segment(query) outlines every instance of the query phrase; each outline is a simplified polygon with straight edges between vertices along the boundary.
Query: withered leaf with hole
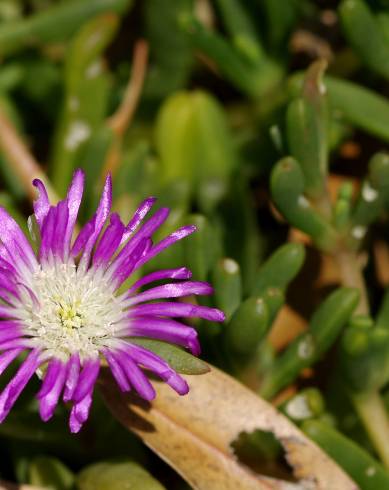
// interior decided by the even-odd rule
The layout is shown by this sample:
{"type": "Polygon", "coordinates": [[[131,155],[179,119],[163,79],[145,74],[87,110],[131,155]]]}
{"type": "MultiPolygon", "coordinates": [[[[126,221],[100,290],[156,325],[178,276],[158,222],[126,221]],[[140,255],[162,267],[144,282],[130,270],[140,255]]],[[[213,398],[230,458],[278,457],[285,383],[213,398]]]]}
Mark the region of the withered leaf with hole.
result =
{"type": "Polygon", "coordinates": [[[269,404],[228,375],[213,367],[211,373],[199,376],[185,376],[191,388],[187,396],[179,397],[164,383],[157,382],[153,383],[157,393],[155,401],[150,404],[142,401],[134,396],[120,394],[108,372],[102,377],[101,388],[106,402],[113,414],[129,429],[134,432],[152,449],[169,464],[196,490],[262,490],[289,488],[305,488],[321,490],[339,489],[346,490],[356,490],[357,487],[341,469],[285,417],[279,413],[269,404]],[[273,432],[285,449],[288,462],[293,467],[295,476],[302,484],[294,485],[257,475],[248,468],[238,462],[233,453],[231,443],[243,432],[251,432],[257,429],[273,432]]]}

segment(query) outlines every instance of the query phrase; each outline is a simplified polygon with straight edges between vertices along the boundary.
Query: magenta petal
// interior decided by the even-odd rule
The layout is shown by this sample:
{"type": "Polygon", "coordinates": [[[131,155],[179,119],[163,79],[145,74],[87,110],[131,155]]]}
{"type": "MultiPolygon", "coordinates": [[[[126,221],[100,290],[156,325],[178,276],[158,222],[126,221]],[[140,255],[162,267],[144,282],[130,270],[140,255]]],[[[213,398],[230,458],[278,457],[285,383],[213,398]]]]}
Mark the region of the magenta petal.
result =
{"type": "Polygon", "coordinates": [[[21,284],[16,282],[18,279],[16,275],[6,270],[2,269],[1,271],[0,269],[0,287],[7,290],[8,291],[13,295],[17,297],[18,297],[18,284],[21,284]]]}
{"type": "Polygon", "coordinates": [[[78,256],[94,232],[95,226],[96,215],[94,215],[92,219],[83,226],[74,243],[71,250],[71,255],[75,257],[78,256]]]}
{"type": "Polygon", "coordinates": [[[130,249],[134,249],[141,240],[145,238],[150,238],[153,234],[166,220],[170,212],[169,208],[161,208],[146,222],[142,226],[126,245],[124,248],[130,249]]]}
{"type": "Polygon", "coordinates": [[[42,362],[40,358],[41,352],[37,350],[33,350],[22,364],[16,374],[4,389],[0,396],[0,422],[2,422],[8,414],[14,404],[28,382],[42,362]]]}
{"type": "MultiPolygon", "coordinates": [[[[3,257],[1,255],[1,249],[5,250],[5,247],[1,245],[0,248],[0,270],[2,274],[4,274],[15,277],[15,278],[19,275],[14,267],[14,266],[3,257]]],[[[8,255],[8,253],[5,254],[8,255]]]]}
{"type": "Polygon", "coordinates": [[[15,298],[11,297],[13,296],[9,294],[8,291],[5,290],[0,288],[0,299],[7,303],[13,304],[12,303],[15,298]]]}
{"type": "Polygon", "coordinates": [[[130,320],[128,331],[129,335],[153,338],[176,344],[188,348],[195,355],[200,355],[200,346],[196,330],[181,323],[171,320],[161,318],[149,317],[135,317],[130,320]]]}
{"type": "Polygon", "coordinates": [[[51,242],[54,231],[56,219],[56,211],[54,207],[51,207],[48,212],[42,226],[41,233],[41,243],[39,253],[40,260],[47,259],[51,250],[51,242]]]}
{"type": "Polygon", "coordinates": [[[63,364],[59,359],[54,358],[50,361],[43,381],[40,389],[36,396],[39,399],[47,395],[51,390],[55,384],[58,377],[61,371],[63,364]]]}
{"type": "Polygon", "coordinates": [[[139,248],[140,244],[145,242],[145,240],[150,240],[152,235],[161,225],[167,218],[169,213],[169,208],[161,208],[153,215],[127,243],[122,249],[111,265],[109,270],[111,274],[122,269],[123,265],[128,259],[133,257],[135,251],[139,248]]]}
{"type": "Polygon", "coordinates": [[[127,225],[124,232],[121,243],[124,243],[137,228],[141,222],[148,213],[157,199],[153,197],[149,197],[143,201],[135,212],[134,215],[127,225]]]}
{"type": "Polygon", "coordinates": [[[84,188],[85,176],[84,172],[80,169],[77,169],[73,175],[72,181],[69,187],[67,194],[66,201],[68,209],[68,221],[64,238],[64,246],[66,250],[69,250],[72,236],[74,228],[77,218],[82,198],[84,188]]]}
{"type": "Polygon", "coordinates": [[[196,317],[215,322],[220,322],[224,321],[225,317],[224,313],[216,308],[195,305],[188,303],[167,302],[163,303],[159,303],[143,304],[135,306],[129,310],[130,316],[152,316],[150,315],[173,317],[196,317]]]}
{"type": "Polygon", "coordinates": [[[0,355],[0,375],[4,372],[9,365],[22,353],[24,349],[23,348],[20,348],[16,349],[10,350],[0,355]]]}
{"type": "Polygon", "coordinates": [[[189,386],[185,379],[180,376],[179,375],[179,374],[173,371],[170,375],[170,376],[165,379],[165,382],[179,394],[182,395],[186,395],[189,391],[189,386]]]}
{"type": "Polygon", "coordinates": [[[54,234],[52,238],[52,249],[54,256],[60,257],[63,261],[68,255],[69,251],[69,245],[66,241],[66,231],[69,225],[69,210],[66,201],[63,201],[57,204],[56,222],[57,220],[54,234]]]}
{"type": "Polygon", "coordinates": [[[4,350],[20,348],[30,348],[32,347],[31,340],[30,338],[23,337],[2,341],[0,343],[0,350],[4,350]]]}
{"type": "Polygon", "coordinates": [[[175,279],[179,280],[188,279],[192,277],[191,271],[185,267],[180,268],[160,270],[146,275],[137,281],[129,288],[129,292],[135,291],[141,287],[152,282],[161,280],[166,279],[175,279]]]}
{"type": "Polygon", "coordinates": [[[20,287],[23,285],[20,283],[15,283],[16,277],[11,274],[4,271],[0,271],[0,285],[1,297],[6,301],[14,305],[15,300],[20,298],[20,287]]]}
{"type": "Polygon", "coordinates": [[[0,233],[1,241],[4,246],[13,265],[22,275],[26,266],[31,270],[37,266],[36,258],[31,246],[16,221],[6,212],[4,208],[0,207],[0,233]]]}
{"type": "Polygon", "coordinates": [[[47,259],[52,255],[63,260],[65,256],[65,245],[64,238],[66,229],[68,225],[69,213],[66,201],[60,201],[56,207],[51,207],[44,221],[41,232],[41,236],[40,259],[47,259]]]}
{"type": "Polygon", "coordinates": [[[131,387],[123,370],[113,354],[109,349],[104,349],[103,353],[107,361],[113,376],[120,387],[121,391],[126,392],[130,391],[131,387]]]}
{"type": "Polygon", "coordinates": [[[13,308],[8,306],[2,305],[0,305],[0,318],[8,318],[6,319],[15,318],[16,316],[16,310],[13,308]]]}
{"type": "Polygon", "coordinates": [[[67,376],[65,382],[64,392],[63,397],[64,402],[70,401],[73,397],[75,390],[77,386],[80,373],[80,360],[78,354],[72,354],[67,364],[67,376]]]}
{"type": "Polygon", "coordinates": [[[93,258],[93,265],[98,266],[102,264],[106,265],[111,259],[120,244],[125,227],[117,213],[112,213],[110,219],[110,225],[106,229],[96,248],[93,258]]]}
{"type": "Polygon", "coordinates": [[[33,202],[34,212],[37,222],[41,230],[45,218],[50,208],[50,203],[48,197],[47,191],[42,181],[38,179],[34,179],[32,183],[38,190],[39,196],[38,194],[38,199],[33,202]]]}
{"type": "Polygon", "coordinates": [[[128,343],[126,343],[125,349],[136,363],[142,365],[157,375],[162,379],[178,393],[182,395],[188,394],[189,388],[187,382],[172,369],[167,362],[155,354],[140,346],[128,343]]]}
{"type": "Polygon", "coordinates": [[[72,400],[78,403],[92,390],[98,376],[100,368],[100,363],[99,359],[90,359],[86,360],[80,373],[77,385],[73,395],[72,400]]]}
{"type": "Polygon", "coordinates": [[[181,283],[170,283],[155,287],[130,297],[127,301],[127,305],[133,305],[144,302],[157,299],[183,297],[193,295],[208,295],[213,293],[213,288],[206,282],[186,281],[181,283]]]}
{"type": "MultiPolygon", "coordinates": [[[[94,224],[92,233],[91,233],[83,247],[83,252],[79,264],[79,268],[84,269],[88,267],[92,250],[109,215],[112,203],[112,180],[110,175],[107,175],[101,198],[96,212],[92,220],[94,224]]],[[[74,246],[76,247],[77,240],[74,246]]]]}
{"type": "Polygon", "coordinates": [[[0,321],[0,343],[3,342],[13,339],[19,338],[22,334],[22,329],[19,324],[16,323],[11,321],[5,322],[7,321],[0,321]]]}
{"type": "Polygon", "coordinates": [[[63,388],[65,382],[67,371],[67,365],[57,360],[53,360],[50,364],[41,390],[38,394],[39,402],[39,410],[42,421],[48,421],[53,415],[63,388]],[[50,369],[53,364],[54,366],[50,373],[50,369]],[[54,373],[55,373],[55,377],[53,378],[54,373]],[[46,384],[46,379],[48,380],[46,384]]]}
{"type": "Polygon", "coordinates": [[[136,269],[140,267],[145,263],[149,261],[158,254],[178,241],[184,238],[192,233],[196,231],[196,227],[193,225],[187,226],[180,228],[158,243],[150,250],[148,254],[143,257],[137,264],[136,269]]]}
{"type": "Polygon", "coordinates": [[[81,401],[73,405],[70,416],[69,425],[72,433],[78,433],[85,422],[88,418],[91,406],[92,400],[92,394],[88,393],[81,401]]]}
{"type": "Polygon", "coordinates": [[[154,389],[147,377],[139,367],[135,363],[127,353],[121,351],[119,352],[114,353],[116,358],[131,384],[140,396],[149,402],[155,398],[156,394],[154,389]]]}
{"type": "Polygon", "coordinates": [[[108,277],[110,276],[115,289],[118,289],[123,282],[130,276],[136,264],[141,256],[146,253],[150,246],[151,246],[149,238],[144,238],[137,246],[132,252],[131,254],[126,257],[123,257],[121,261],[116,263],[107,270],[108,277]]]}

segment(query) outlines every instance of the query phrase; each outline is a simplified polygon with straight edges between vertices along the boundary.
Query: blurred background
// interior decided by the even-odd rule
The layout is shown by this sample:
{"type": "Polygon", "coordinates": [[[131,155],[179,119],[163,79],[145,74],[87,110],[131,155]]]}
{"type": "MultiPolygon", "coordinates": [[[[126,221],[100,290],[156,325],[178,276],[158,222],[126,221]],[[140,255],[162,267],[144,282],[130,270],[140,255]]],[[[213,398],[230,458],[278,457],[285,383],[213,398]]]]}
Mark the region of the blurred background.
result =
{"type": "MultiPolygon", "coordinates": [[[[80,221],[85,221],[95,210],[106,173],[113,173],[114,207],[125,222],[145,196],[158,196],[158,205],[172,208],[161,238],[184,224],[196,223],[199,232],[168,250],[145,267],[149,270],[187,265],[197,280],[210,280],[215,288],[214,298],[200,301],[226,311],[226,325],[196,324],[203,343],[203,358],[223,369],[273,403],[337,461],[362,489],[389,489],[389,421],[389,295],[385,294],[389,279],[388,219],[389,191],[389,1],[383,0],[42,0],[0,0],[0,201],[28,234],[27,221],[34,195],[30,182],[36,175],[45,179],[53,199],[63,197],[75,168],[86,170],[87,186],[80,221]]],[[[54,421],[44,425],[39,419],[34,394],[38,386],[33,382],[5,423],[0,426],[0,478],[61,489],[186,489],[188,484],[110,416],[97,393],[91,419],[78,437],[67,434],[65,408],[58,409],[54,421]]],[[[268,433],[257,432],[238,439],[233,447],[240,460],[259,472],[294,480],[277,441],[268,433]]],[[[1,378],[2,387],[12,372],[1,378]]],[[[197,372],[188,365],[185,372],[197,372]]]]}

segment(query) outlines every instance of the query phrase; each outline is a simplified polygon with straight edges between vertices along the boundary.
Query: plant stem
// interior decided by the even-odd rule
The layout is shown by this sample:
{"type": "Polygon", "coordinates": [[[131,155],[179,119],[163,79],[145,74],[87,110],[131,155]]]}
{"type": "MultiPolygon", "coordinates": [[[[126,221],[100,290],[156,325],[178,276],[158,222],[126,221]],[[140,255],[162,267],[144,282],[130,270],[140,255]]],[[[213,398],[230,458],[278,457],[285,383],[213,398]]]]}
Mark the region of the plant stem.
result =
{"type": "Polygon", "coordinates": [[[129,126],[132,120],[140,99],[146,73],[148,58],[148,44],[143,40],[139,40],[135,46],[133,58],[132,74],[129,80],[121,103],[118,109],[108,120],[108,124],[118,136],[122,136],[129,126]]]}
{"type": "MultiPolygon", "coordinates": [[[[349,395],[358,415],[364,426],[375,449],[380,458],[386,467],[389,468],[389,419],[386,408],[383,402],[379,390],[349,395]]],[[[369,315],[369,307],[366,286],[356,252],[344,250],[336,253],[335,256],[339,267],[342,285],[347,286],[355,287],[359,289],[361,294],[359,305],[356,310],[356,313],[369,315]]]]}
{"type": "Polygon", "coordinates": [[[389,420],[387,414],[386,408],[378,391],[371,392],[360,394],[353,394],[351,397],[353,404],[361,420],[362,421],[375,448],[386,468],[389,468],[389,420]]]}
{"type": "Polygon", "coordinates": [[[359,289],[361,295],[359,304],[355,311],[355,313],[366,315],[369,313],[369,307],[366,286],[362,273],[358,258],[355,252],[347,250],[342,250],[335,253],[334,257],[339,267],[339,271],[342,285],[347,287],[351,287],[359,289]]]}
{"type": "Polygon", "coordinates": [[[108,126],[112,129],[114,136],[112,144],[108,151],[101,178],[103,182],[107,173],[115,174],[118,169],[122,152],[123,140],[124,134],[130,125],[139,103],[141,96],[146,74],[148,59],[148,46],[147,42],[143,40],[139,40],[135,45],[132,68],[132,73],[127,85],[122,102],[117,110],[107,121],[108,126]]]}

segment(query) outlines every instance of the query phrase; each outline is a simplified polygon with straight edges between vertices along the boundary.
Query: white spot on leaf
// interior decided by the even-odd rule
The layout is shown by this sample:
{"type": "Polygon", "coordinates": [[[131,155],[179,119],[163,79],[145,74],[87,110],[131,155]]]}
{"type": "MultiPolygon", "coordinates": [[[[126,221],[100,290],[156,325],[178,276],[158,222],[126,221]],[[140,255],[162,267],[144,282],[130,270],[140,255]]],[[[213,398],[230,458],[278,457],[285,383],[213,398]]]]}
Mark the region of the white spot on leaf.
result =
{"type": "Polygon", "coordinates": [[[310,337],[305,337],[304,339],[299,342],[297,350],[298,356],[302,359],[308,359],[313,355],[314,351],[314,346],[313,339],[310,337]]]}
{"type": "Polygon", "coordinates": [[[310,206],[310,204],[306,197],[302,195],[301,194],[298,198],[298,205],[301,207],[305,208],[309,208],[310,206]]]}
{"type": "Polygon", "coordinates": [[[352,236],[356,239],[360,240],[361,239],[365,236],[367,230],[366,227],[362,226],[355,226],[352,231],[352,236]]]}
{"type": "Polygon", "coordinates": [[[363,199],[367,202],[372,202],[376,200],[378,196],[378,191],[371,186],[369,182],[365,182],[362,189],[362,195],[363,199]]]}
{"type": "Polygon", "coordinates": [[[91,133],[90,127],[83,121],[74,121],[70,127],[67,136],[65,140],[65,148],[70,151],[74,151],[78,148],[80,144],[88,139],[91,133]]]}
{"type": "Polygon", "coordinates": [[[98,60],[92,63],[86,68],[85,75],[87,79],[92,79],[97,77],[102,71],[102,65],[100,61],[98,60]]]}
{"type": "Polygon", "coordinates": [[[286,410],[287,414],[293,419],[298,420],[303,420],[313,416],[312,412],[309,407],[307,403],[306,397],[303,395],[296,395],[291,401],[287,403],[286,410]]]}
{"type": "Polygon", "coordinates": [[[238,265],[234,260],[227,258],[223,260],[223,266],[226,272],[230,274],[234,274],[238,272],[238,265]]]}

